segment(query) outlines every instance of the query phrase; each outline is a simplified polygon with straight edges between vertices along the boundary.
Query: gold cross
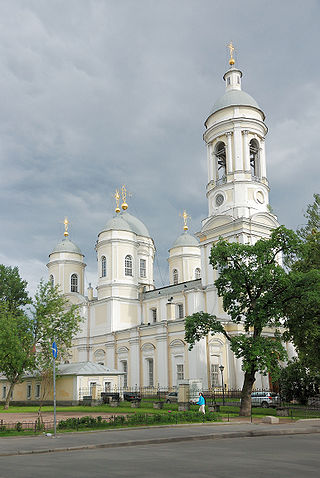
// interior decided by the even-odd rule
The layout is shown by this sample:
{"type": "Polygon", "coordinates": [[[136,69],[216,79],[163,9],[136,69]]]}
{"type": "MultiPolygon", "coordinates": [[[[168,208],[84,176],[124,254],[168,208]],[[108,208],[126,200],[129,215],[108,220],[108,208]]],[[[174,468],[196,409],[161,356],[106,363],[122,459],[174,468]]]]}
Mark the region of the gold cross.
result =
{"type": "Polygon", "coordinates": [[[125,185],[123,185],[121,189],[122,201],[123,201],[121,206],[123,210],[126,210],[128,208],[128,204],[126,202],[127,191],[125,185]]]}
{"type": "Polygon", "coordinates": [[[184,231],[187,231],[188,229],[187,220],[191,218],[192,217],[188,215],[185,209],[183,212],[183,214],[179,214],[181,218],[182,217],[183,217],[184,223],[184,231]]]}
{"type": "Polygon", "coordinates": [[[64,222],[65,232],[64,230],[64,235],[66,238],[69,234],[68,231],[68,227],[70,223],[67,218],[68,217],[65,217],[64,222]]]}
{"type": "Polygon", "coordinates": [[[229,49],[230,57],[229,64],[232,65],[235,63],[234,56],[233,58],[233,53],[235,49],[233,46],[232,42],[230,42],[227,46],[229,49]]]}
{"type": "Polygon", "coordinates": [[[116,207],[115,212],[118,213],[120,212],[119,204],[120,198],[120,194],[118,189],[116,189],[114,196],[114,197],[116,201],[116,207]]]}

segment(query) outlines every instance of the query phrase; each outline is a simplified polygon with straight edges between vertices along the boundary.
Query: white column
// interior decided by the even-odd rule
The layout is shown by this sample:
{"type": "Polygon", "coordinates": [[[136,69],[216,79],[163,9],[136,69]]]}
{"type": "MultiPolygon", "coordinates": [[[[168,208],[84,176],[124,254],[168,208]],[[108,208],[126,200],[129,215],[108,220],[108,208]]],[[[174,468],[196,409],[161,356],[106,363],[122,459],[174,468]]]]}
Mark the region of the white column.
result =
{"type": "Polygon", "coordinates": [[[163,331],[159,331],[156,338],[157,342],[157,373],[158,383],[160,388],[165,388],[169,386],[168,382],[168,359],[167,346],[168,348],[167,340],[167,336],[164,326],[163,331]]]}
{"type": "Polygon", "coordinates": [[[242,136],[240,128],[235,128],[234,131],[234,146],[235,166],[235,171],[240,172],[238,171],[243,171],[242,150],[242,136]]]}
{"type": "Polygon", "coordinates": [[[227,173],[229,174],[233,171],[232,156],[232,132],[228,132],[226,133],[227,139],[227,173]]]}
{"type": "Polygon", "coordinates": [[[214,179],[213,174],[213,150],[212,143],[209,143],[207,146],[207,152],[208,170],[208,182],[209,182],[214,179]]]}
{"type": "Polygon", "coordinates": [[[261,178],[265,178],[267,177],[266,172],[266,165],[265,146],[265,141],[263,137],[260,142],[259,156],[260,170],[259,172],[261,176],[261,178]]]}
{"type": "Polygon", "coordinates": [[[107,338],[106,347],[106,363],[105,365],[110,368],[118,369],[119,365],[115,363],[115,355],[114,351],[115,347],[115,341],[113,336],[111,335],[107,338]]]}
{"type": "Polygon", "coordinates": [[[248,134],[248,130],[243,130],[243,134],[244,150],[244,170],[246,171],[250,171],[250,154],[249,149],[248,134]]]}
{"type": "Polygon", "coordinates": [[[129,341],[130,345],[130,361],[128,365],[130,377],[130,386],[133,387],[137,386],[139,389],[140,385],[140,367],[139,344],[139,338],[137,335],[136,337],[132,337],[129,341]]]}
{"type": "Polygon", "coordinates": [[[235,362],[236,378],[236,388],[238,389],[242,389],[243,384],[243,380],[244,374],[242,370],[242,359],[237,359],[239,358],[234,357],[235,362]]]}

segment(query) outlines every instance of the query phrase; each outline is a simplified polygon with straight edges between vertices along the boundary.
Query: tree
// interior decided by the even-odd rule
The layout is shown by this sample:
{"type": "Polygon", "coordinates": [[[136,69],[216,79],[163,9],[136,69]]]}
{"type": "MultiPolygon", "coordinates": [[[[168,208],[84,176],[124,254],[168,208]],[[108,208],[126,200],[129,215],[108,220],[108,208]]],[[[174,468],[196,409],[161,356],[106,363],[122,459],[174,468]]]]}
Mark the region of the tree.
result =
{"type": "Polygon", "coordinates": [[[31,327],[32,323],[29,317],[22,311],[12,310],[4,303],[0,303],[0,370],[6,377],[10,384],[9,390],[7,392],[4,408],[8,409],[11,395],[16,384],[22,381],[25,372],[33,369],[35,364],[33,351],[34,347],[34,340],[31,327]]]}
{"type": "Polygon", "coordinates": [[[21,279],[18,268],[16,267],[5,266],[0,263],[0,303],[5,304],[7,309],[14,313],[23,309],[23,307],[31,303],[27,290],[27,282],[21,279]]]}
{"type": "Polygon", "coordinates": [[[219,297],[223,298],[223,307],[232,322],[243,325],[243,332],[237,335],[228,332],[228,326],[223,324],[217,317],[203,312],[196,313],[186,318],[185,331],[186,341],[190,344],[189,349],[193,347],[194,343],[209,334],[222,333],[229,342],[231,349],[237,358],[242,359],[242,368],[244,372],[244,380],[241,397],[240,415],[248,416],[251,411],[251,394],[257,371],[263,374],[270,372],[274,378],[279,372],[279,361],[285,360],[286,354],[282,341],[280,330],[282,322],[284,303],[291,298],[285,294],[290,284],[290,275],[279,263],[280,255],[293,259],[299,247],[299,239],[295,233],[282,226],[273,231],[269,239],[260,239],[253,245],[234,243],[229,243],[221,238],[212,248],[210,262],[213,267],[219,270],[219,276],[215,283],[219,297]],[[270,329],[266,335],[266,328],[270,329]]]}
{"type": "Polygon", "coordinates": [[[287,302],[285,312],[287,318],[286,323],[287,330],[285,336],[286,340],[293,342],[297,350],[300,360],[315,373],[320,373],[320,355],[319,351],[320,335],[320,194],[314,194],[314,204],[308,205],[305,217],[307,221],[306,225],[297,231],[302,240],[302,245],[297,256],[294,261],[289,264],[291,268],[292,288],[295,289],[296,297],[292,300],[287,302]]]}
{"type": "MultiPolygon", "coordinates": [[[[27,311],[18,308],[19,303],[30,302],[22,293],[15,293],[15,297],[21,298],[15,301],[3,299],[0,303],[0,370],[7,378],[10,383],[10,388],[7,394],[5,408],[9,407],[11,394],[15,385],[23,380],[24,376],[27,372],[48,376],[48,371],[52,366],[52,344],[54,340],[57,344],[59,352],[58,360],[63,360],[66,356],[71,345],[73,338],[80,329],[81,318],[79,314],[78,307],[74,305],[70,306],[66,298],[59,293],[58,286],[52,287],[50,282],[46,283],[41,281],[31,305],[31,308],[27,311]],[[14,302],[15,307],[11,306],[14,302]]],[[[19,278],[20,282],[25,288],[26,283],[19,278]]]]}
{"type": "Polygon", "coordinates": [[[18,268],[7,266],[0,264],[0,372],[4,373],[10,382],[10,386],[6,397],[5,408],[7,408],[14,385],[20,381],[24,371],[33,365],[32,345],[33,341],[30,321],[25,312],[25,307],[31,302],[27,290],[27,282],[21,279],[18,268]]]}
{"type": "Polygon", "coordinates": [[[295,359],[288,363],[286,367],[281,370],[279,382],[281,398],[286,401],[296,400],[300,403],[304,405],[308,403],[308,398],[312,397],[319,393],[320,389],[320,374],[314,375],[309,370],[301,361],[295,359]]]}

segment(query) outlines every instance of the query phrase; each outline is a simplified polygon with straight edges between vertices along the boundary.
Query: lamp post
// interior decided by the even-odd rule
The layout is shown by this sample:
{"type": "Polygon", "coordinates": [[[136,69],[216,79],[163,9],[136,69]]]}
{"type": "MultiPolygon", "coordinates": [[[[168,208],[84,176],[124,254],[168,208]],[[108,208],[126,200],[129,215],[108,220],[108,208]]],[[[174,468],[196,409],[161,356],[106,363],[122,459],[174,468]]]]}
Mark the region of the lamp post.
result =
{"type": "Polygon", "coordinates": [[[225,366],[221,365],[219,367],[221,374],[222,386],[223,402],[223,406],[225,405],[225,401],[224,388],[224,382],[223,375],[224,367],[225,366]]]}

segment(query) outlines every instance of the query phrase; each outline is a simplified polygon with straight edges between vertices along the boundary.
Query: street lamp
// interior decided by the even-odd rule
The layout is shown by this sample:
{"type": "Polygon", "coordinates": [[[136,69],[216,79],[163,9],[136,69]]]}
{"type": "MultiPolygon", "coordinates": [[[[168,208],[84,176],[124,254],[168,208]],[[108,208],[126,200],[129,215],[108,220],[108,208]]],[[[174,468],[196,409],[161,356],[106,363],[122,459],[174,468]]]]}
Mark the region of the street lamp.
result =
{"type": "Polygon", "coordinates": [[[219,367],[221,374],[222,386],[223,402],[223,407],[225,404],[224,388],[224,384],[223,375],[224,367],[225,366],[221,365],[219,367]]]}

